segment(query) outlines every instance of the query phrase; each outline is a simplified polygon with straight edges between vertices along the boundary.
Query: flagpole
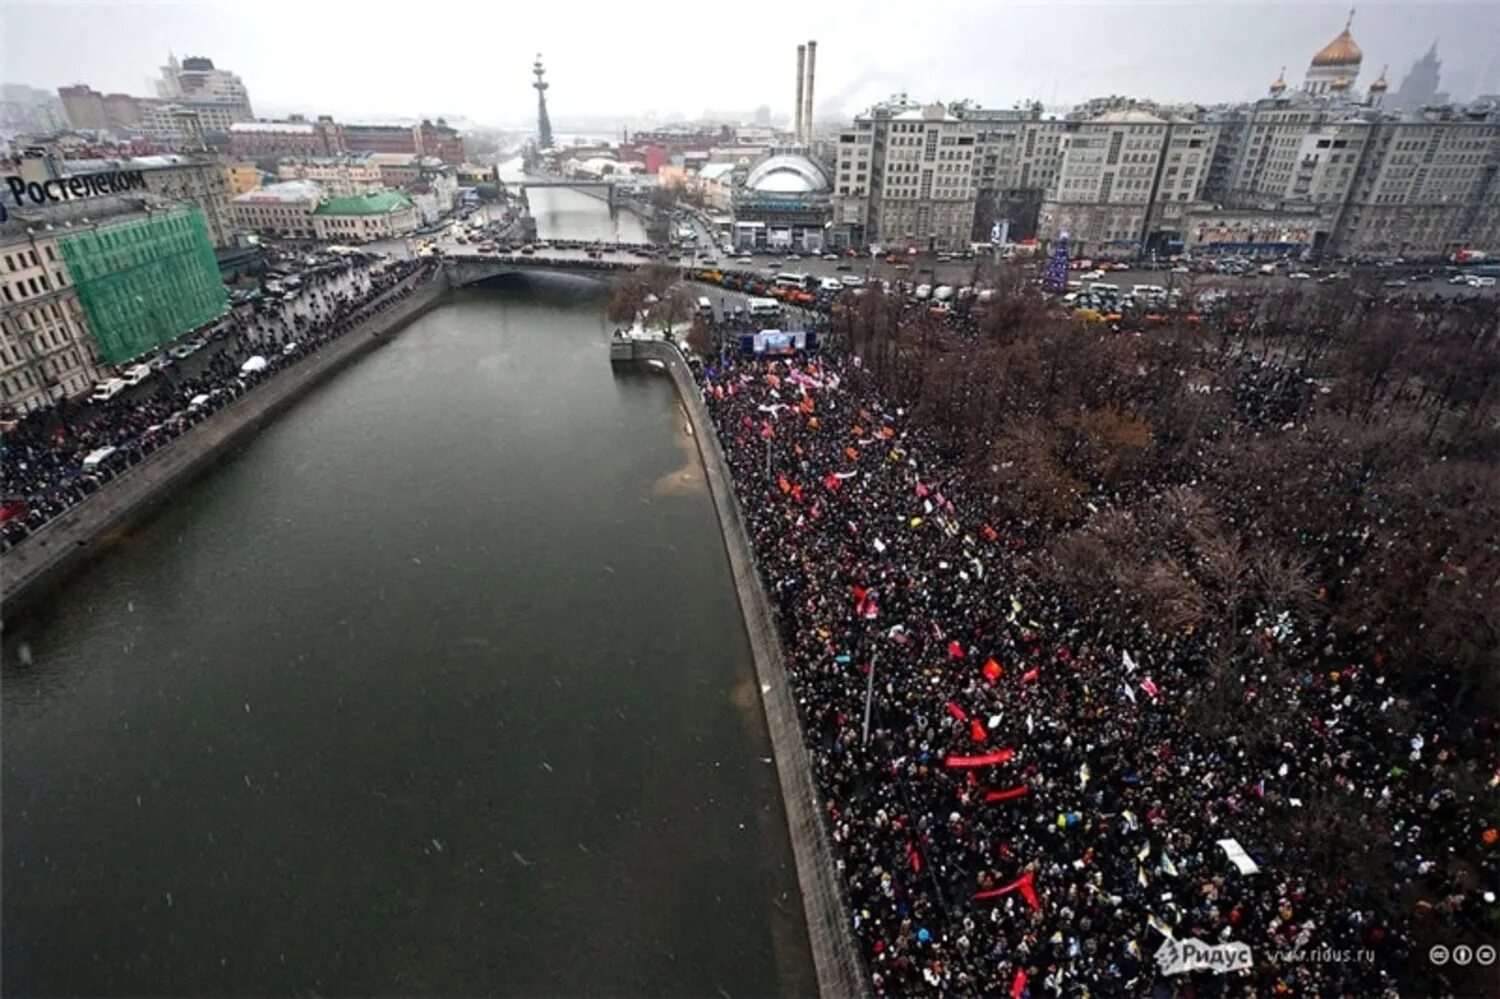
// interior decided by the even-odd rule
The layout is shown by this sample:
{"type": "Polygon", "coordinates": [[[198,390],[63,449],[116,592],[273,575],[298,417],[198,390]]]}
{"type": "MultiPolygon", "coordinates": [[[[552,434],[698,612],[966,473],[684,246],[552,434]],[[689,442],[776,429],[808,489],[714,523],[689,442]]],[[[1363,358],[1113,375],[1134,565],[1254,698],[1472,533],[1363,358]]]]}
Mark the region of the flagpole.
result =
{"type": "Polygon", "coordinates": [[[867,746],[868,742],[871,717],[874,679],[877,655],[872,655],[867,675],[867,686],[864,709],[863,728],[863,740],[862,745],[867,746]]]}

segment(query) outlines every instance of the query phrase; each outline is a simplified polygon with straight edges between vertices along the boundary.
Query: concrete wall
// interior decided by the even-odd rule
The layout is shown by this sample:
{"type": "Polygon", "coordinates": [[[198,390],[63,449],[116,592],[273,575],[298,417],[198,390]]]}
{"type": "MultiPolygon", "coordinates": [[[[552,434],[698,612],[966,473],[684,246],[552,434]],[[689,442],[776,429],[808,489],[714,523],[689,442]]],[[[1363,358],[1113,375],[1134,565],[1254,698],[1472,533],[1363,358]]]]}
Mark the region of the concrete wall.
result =
{"type": "Polygon", "coordinates": [[[674,382],[691,423],[719,519],[751,646],[789,827],[820,994],[831,999],[869,994],[868,981],[852,936],[852,924],[838,879],[834,855],[782,652],[777,626],[759,577],[749,537],[733,488],[733,482],[700,391],[678,349],[661,341],[635,341],[631,348],[635,362],[661,361],[674,382]]]}
{"type": "Polygon", "coordinates": [[[258,386],[106,484],[103,488],[55,519],[0,557],[0,612],[12,619],[101,548],[106,535],[158,504],[314,386],[356,358],[384,342],[383,334],[396,330],[433,306],[449,289],[443,273],[401,303],[369,319],[334,342],[258,386]]]}

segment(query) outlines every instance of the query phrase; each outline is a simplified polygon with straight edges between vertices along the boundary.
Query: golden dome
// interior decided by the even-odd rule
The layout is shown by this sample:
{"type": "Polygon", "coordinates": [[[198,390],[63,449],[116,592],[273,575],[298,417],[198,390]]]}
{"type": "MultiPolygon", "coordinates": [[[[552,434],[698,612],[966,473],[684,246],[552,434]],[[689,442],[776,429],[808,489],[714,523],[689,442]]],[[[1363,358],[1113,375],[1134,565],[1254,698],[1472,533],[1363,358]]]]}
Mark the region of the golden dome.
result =
{"type": "Polygon", "coordinates": [[[1350,32],[1353,14],[1351,10],[1349,21],[1339,35],[1313,57],[1312,66],[1321,67],[1357,64],[1362,61],[1362,51],[1354,41],[1350,32]]]}
{"type": "Polygon", "coordinates": [[[1285,80],[1285,67],[1283,66],[1277,78],[1271,82],[1269,89],[1271,93],[1278,94],[1284,92],[1288,86],[1285,80]]]}
{"type": "Polygon", "coordinates": [[[1388,91],[1388,84],[1385,77],[1387,67],[1383,68],[1378,78],[1370,84],[1369,89],[1370,93],[1382,93],[1388,91]]]}

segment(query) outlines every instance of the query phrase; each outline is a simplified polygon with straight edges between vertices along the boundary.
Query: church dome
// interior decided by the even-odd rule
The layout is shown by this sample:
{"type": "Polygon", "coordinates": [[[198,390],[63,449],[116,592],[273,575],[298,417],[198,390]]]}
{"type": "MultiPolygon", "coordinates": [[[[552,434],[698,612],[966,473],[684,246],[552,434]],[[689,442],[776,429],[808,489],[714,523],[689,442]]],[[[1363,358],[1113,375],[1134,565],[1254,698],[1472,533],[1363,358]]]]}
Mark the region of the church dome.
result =
{"type": "Polygon", "coordinates": [[[1386,68],[1383,68],[1381,73],[1377,79],[1370,84],[1369,89],[1370,93],[1382,93],[1388,91],[1388,84],[1385,76],[1386,68]]]}
{"type": "Polygon", "coordinates": [[[1329,67],[1356,64],[1362,62],[1362,51],[1353,39],[1347,23],[1344,30],[1312,58],[1312,67],[1329,67]]]}
{"type": "Polygon", "coordinates": [[[1288,86],[1285,80],[1285,67],[1282,67],[1281,73],[1271,82],[1269,89],[1272,94],[1280,94],[1284,92],[1288,86]]]}

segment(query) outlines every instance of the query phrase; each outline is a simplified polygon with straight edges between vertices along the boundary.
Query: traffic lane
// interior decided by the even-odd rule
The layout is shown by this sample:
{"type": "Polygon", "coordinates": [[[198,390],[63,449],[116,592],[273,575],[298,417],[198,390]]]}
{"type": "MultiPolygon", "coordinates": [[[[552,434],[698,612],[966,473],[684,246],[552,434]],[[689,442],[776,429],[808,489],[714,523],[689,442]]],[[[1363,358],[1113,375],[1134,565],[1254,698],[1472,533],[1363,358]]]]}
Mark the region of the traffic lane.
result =
{"type": "MultiPolygon", "coordinates": [[[[1023,279],[1039,280],[1043,269],[1042,263],[993,265],[988,261],[927,262],[920,259],[904,267],[858,258],[841,258],[836,262],[810,257],[793,260],[783,257],[756,255],[743,265],[740,258],[716,255],[712,263],[697,259],[682,261],[683,265],[749,271],[763,277],[790,271],[816,277],[836,277],[851,273],[865,280],[903,281],[907,283],[960,286],[989,280],[998,274],[1019,273],[1023,279]]],[[[1285,274],[1267,275],[1177,274],[1164,270],[1131,269],[1110,271],[1097,280],[1115,285],[1152,284],[1193,293],[1214,288],[1246,292],[1328,287],[1315,279],[1292,281],[1285,274]]],[[[1410,283],[1402,288],[1378,288],[1383,295],[1434,296],[1448,297],[1481,292],[1492,293],[1496,288],[1477,289],[1434,281],[1410,283]]],[[[1071,271],[1069,281],[1079,281],[1080,271],[1071,271]]],[[[1334,287],[1348,287],[1352,282],[1338,282],[1334,287]]]]}
{"type": "MultiPolygon", "coordinates": [[[[329,320],[332,315],[334,294],[365,294],[370,286],[368,273],[359,271],[358,275],[346,275],[333,286],[321,286],[313,291],[305,292],[293,303],[284,303],[274,312],[252,318],[242,332],[256,345],[284,342],[293,330],[292,316],[315,323],[329,320]],[[323,289],[329,292],[327,301],[314,301],[310,296],[323,289]]],[[[174,358],[167,368],[154,372],[138,385],[128,387],[115,398],[133,403],[147,401],[165,385],[173,389],[201,377],[208,371],[214,358],[228,351],[236,351],[230,358],[239,361],[233,332],[207,340],[203,347],[184,358],[174,358]]],[[[86,418],[93,413],[92,404],[81,404],[78,411],[86,418]]],[[[166,352],[192,338],[183,338],[159,349],[166,352]]]]}

